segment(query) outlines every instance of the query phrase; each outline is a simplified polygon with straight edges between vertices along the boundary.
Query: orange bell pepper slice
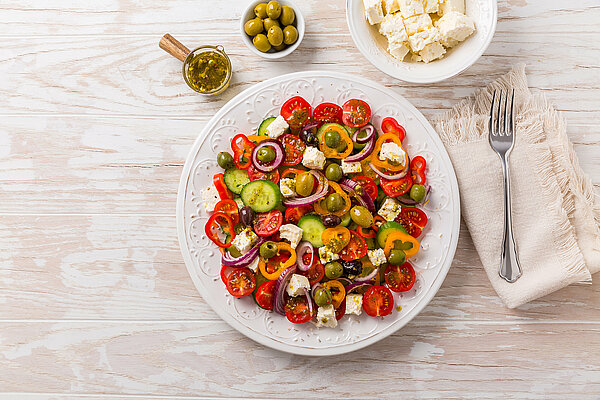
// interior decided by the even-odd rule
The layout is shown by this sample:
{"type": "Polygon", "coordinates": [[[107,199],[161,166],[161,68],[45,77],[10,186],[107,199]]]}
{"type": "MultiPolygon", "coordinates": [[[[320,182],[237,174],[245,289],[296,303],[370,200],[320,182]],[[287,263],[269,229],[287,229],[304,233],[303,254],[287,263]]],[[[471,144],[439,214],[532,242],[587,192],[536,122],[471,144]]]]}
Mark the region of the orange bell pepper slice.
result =
{"type": "Polygon", "coordinates": [[[301,173],[303,173],[307,171],[295,168],[288,168],[284,170],[281,176],[282,180],[284,178],[289,178],[294,179],[301,173]]]}
{"type": "Polygon", "coordinates": [[[322,285],[326,288],[329,289],[332,295],[332,301],[333,307],[337,309],[341,305],[345,298],[346,294],[345,288],[343,284],[335,279],[330,281],[326,282],[322,285]]]}
{"type": "Polygon", "coordinates": [[[258,267],[262,275],[269,280],[275,280],[280,276],[282,272],[296,263],[296,252],[288,243],[282,242],[276,243],[277,249],[277,255],[266,261],[261,257],[259,261],[258,267]],[[287,258],[281,253],[285,251],[289,253],[291,257],[287,258]]]}
{"type": "Polygon", "coordinates": [[[328,249],[335,253],[339,253],[343,248],[347,246],[351,238],[351,234],[349,229],[342,226],[331,228],[327,228],[322,232],[321,239],[324,245],[328,247],[328,249]]]}
{"type": "Polygon", "coordinates": [[[385,133],[379,137],[376,143],[370,159],[371,163],[376,167],[384,169],[391,171],[398,172],[406,169],[409,165],[409,160],[407,154],[405,150],[405,157],[404,164],[402,165],[390,162],[389,160],[380,160],[379,155],[382,145],[387,142],[394,142],[404,150],[402,146],[402,142],[396,134],[390,133],[385,133]]]}
{"type": "Polygon", "coordinates": [[[345,202],[344,208],[338,211],[332,213],[328,211],[323,204],[327,196],[326,196],[319,200],[314,203],[314,209],[316,213],[322,216],[330,214],[333,214],[341,217],[350,210],[351,206],[351,201],[347,193],[335,182],[329,180],[330,193],[332,193],[331,189],[341,195],[341,196],[345,202]]]}
{"type": "Polygon", "coordinates": [[[256,144],[257,144],[265,140],[270,139],[270,137],[265,135],[248,135],[247,137],[248,139],[256,144]]]}
{"type": "Polygon", "coordinates": [[[343,159],[350,155],[353,149],[353,142],[348,133],[343,127],[334,125],[327,128],[328,130],[332,130],[336,132],[340,135],[340,139],[341,143],[346,144],[345,148],[341,153],[337,149],[341,148],[341,144],[336,148],[332,148],[328,146],[325,142],[324,137],[325,135],[323,134],[320,140],[319,147],[324,154],[327,158],[343,159]]]}
{"type": "Polygon", "coordinates": [[[401,232],[392,232],[387,238],[385,243],[384,252],[387,258],[388,257],[392,249],[398,248],[404,251],[407,259],[415,255],[420,250],[420,245],[418,241],[413,237],[405,233],[401,232]]]}

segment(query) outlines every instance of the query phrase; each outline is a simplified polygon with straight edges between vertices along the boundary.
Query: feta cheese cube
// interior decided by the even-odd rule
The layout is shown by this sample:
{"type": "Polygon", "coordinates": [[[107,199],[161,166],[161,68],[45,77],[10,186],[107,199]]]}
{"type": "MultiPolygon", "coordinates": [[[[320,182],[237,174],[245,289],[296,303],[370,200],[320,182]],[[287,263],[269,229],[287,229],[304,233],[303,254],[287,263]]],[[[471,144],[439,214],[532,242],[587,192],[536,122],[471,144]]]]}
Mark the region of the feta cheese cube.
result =
{"type": "MultiPolygon", "coordinates": [[[[400,13],[394,14],[389,14],[385,16],[379,27],[379,32],[390,40],[390,38],[399,33],[406,34],[404,26],[403,19],[400,13]]],[[[406,36],[406,38],[400,40],[400,42],[405,41],[409,38],[406,36]]]]}
{"type": "Polygon", "coordinates": [[[362,168],[360,162],[347,162],[344,160],[342,160],[341,165],[342,170],[344,174],[357,173],[358,173],[362,172],[362,168]]]}
{"type": "Polygon", "coordinates": [[[437,13],[439,10],[439,1],[437,0],[423,0],[423,1],[425,12],[430,14],[433,13],[437,13]]]}
{"type": "Polygon", "coordinates": [[[239,197],[237,198],[234,199],[234,200],[236,203],[238,207],[238,209],[240,209],[244,207],[245,206],[241,198],[239,197]]]}
{"type": "Polygon", "coordinates": [[[289,240],[292,248],[296,248],[298,244],[302,239],[303,234],[303,230],[297,226],[293,224],[286,224],[281,226],[280,230],[279,230],[281,238],[289,240]]]}
{"type": "Polygon", "coordinates": [[[266,129],[267,135],[272,138],[275,139],[282,135],[289,127],[289,126],[285,119],[281,115],[271,122],[266,129]]]}
{"type": "Polygon", "coordinates": [[[469,17],[463,14],[453,11],[443,15],[435,24],[435,25],[439,31],[441,38],[441,43],[447,47],[452,47],[462,41],[463,41],[475,31],[475,26],[473,20],[469,17]]]}
{"type": "Polygon", "coordinates": [[[297,274],[293,274],[289,282],[286,290],[289,296],[294,297],[304,295],[304,289],[310,290],[310,284],[308,279],[304,276],[297,274]]]}
{"type": "Polygon", "coordinates": [[[406,154],[402,148],[402,147],[397,144],[393,142],[387,142],[382,144],[379,156],[381,160],[386,160],[392,161],[401,165],[404,165],[406,161],[406,154]]]}
{"type": "Polygon", "coordinates": [[[306,167],[312,169],[323,169],[326,162],[326,158],[323,152],[322,152],[315,147],[308,146],[305,151],[303,155],[302,164],[306,167]]]}
{"type": "Polygon", "coordinates": [[[388,46],[388,52],[395,58],[401,61],[403,61],[410,49],[407,45],[409,43],[394,43],[390,42],[388,46]]]}
{"type": "Polygon", "coordinates": [[[260,257],[257,256],[253,262],[249,265],[248,264],[248,268],[252,270],[255,274],[256,273],[258,269],[258,265],[260,260],[260,257]]]}
{"type": "Polygon", "coordinates": [[[379,23],[383,20],[384,15],[383,13],[382,0],[363,0],[363,4],[365,9],[365,15],[368,22],[372,25],[379,23]]]}
{"type": "Polygon", "coordinates": [[[335,328],[337,325],[337,320],[335,314],[335,310],[332,304],[326,306],[318,308],[316,319],[316,327],[321,328],[319,327],[324,327],[335,328]]]}
{"type": "Polygon", "coordinates": [[[250,227],[248,227],[237,234],[231,243],[242,255],[247,253],[253,246],[258,240],[258,236],[254,233],[250,227]]]}
{"type": "Polygon", "coordinates": [[[346,309],[345,313],[350,314],[361,315],[362,311],[363,296],[360,294],[351,293],[346,296],[346,309]]]}
{"type": "Polygon", "coordinates": [[[390,14],[395,13],[400,10],[400,7],[398,3],[398,0],[383,0],[382,3],[385,14],[390,14]]]}
{"type": "Polygon", "coordinates": [[[368,250],[368,257],[371,263],[375,266],[379,266],[386,263],[387,261],[385,254],[383,249],[379,248],[378,249],[372,250],[368,250]]]}
{"type": "Polygon", "coordinates": [[[422,31],[433,26],[431,18],[428,14],[424,13],[425,14],[420,14],[407,18],[403,20],[406,32],[409,36],[422,31]]]}
{"type": "Polygon", "coordinates": [[[209,185],[202,193],[202,198],[204,207],[207,212],[213,212],[216,204],[221,200],[216,189],[213,185],[209,185]]]}
{"type": "Polygon", "coordinates": [[[392,198],[388,197],[384,202],[377,213],[387,221],[393,221],[399,214],[401,210],[401,206],[397,201],[392,198]]]}
{"type": "Polygon", "coordinates": [[[414,53],[417,53],[423,49],[426,45],[440,40],[440,35],[438,29],[434,27],[431,27],[421,32],[419,32],[409,37],[409,42],[411,49],[414,53]]]}
{"type": "Polygon", "coordinates": [[[331,251],[325,246],[319,248],[319,256],[322,263],[325,264],[332,261],[338,260],[341,257],[336,253],[334,253],[331,251]]]}
{"type": "Polygon", "coordinates": [[[435,42],[425,46],[419,53],[419,55],[423,62],[428,63],[434,60],[442,57],[446,52],[445,48],[439,42],[435,42]]]}
{"type": "Polygon", "coordinates": [[[453,11],[465,14],[465,0],[442,0],[438,12],[439,14],[444,15],[453,11]]]}
{"type": "Polygon", "coordinates": [[[289,178],[283,178],[282,180],[281,178],[279,185],[281,194],[285,197],[291,197],[296,196],[295,187],[295,179],[289,178]]]}
{"type": "Polygon", "coordinates": [[[404,18],[408,18],[412,16],[424,13],[424,9],[423,4],[421,0],[398,0],[400,11],[404,18]]]}

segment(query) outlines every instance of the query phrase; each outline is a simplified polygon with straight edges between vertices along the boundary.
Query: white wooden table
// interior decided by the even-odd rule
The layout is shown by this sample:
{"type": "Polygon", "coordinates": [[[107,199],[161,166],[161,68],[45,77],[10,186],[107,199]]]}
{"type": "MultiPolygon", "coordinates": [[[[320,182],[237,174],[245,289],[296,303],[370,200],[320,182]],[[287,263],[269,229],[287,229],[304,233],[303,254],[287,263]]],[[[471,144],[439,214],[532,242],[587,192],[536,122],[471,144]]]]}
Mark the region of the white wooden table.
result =
{"type": "Polygon", "coordinates": [[[498,29],[490,48],[475,65],[456,78],[434,85],[405,84],[380,73],[355,48],[346,26],[344,0],[298,2],[307,20],[307,34],[300,48],[285,60],[269,62],[250,54],[238,35],[239,16],[247,1],[165,0],[3,0],[0,4],[0,342],[0,398],[101,398],[114,399],[246,397],[287,398],[415,397],[428,398],[599,398],[600,390],[600,276],[591,287],[571,287],[512,311],[504,309],[488,282],[467,231],[463,227],[454,264],[439,293],[421,315],[392,337],[353,354],[319,359],[288,355],[264,348],[231,329],[207,305],[194,288],[182,261],[176,237],[175,202],[179,175],[188,150],[206,121],[230,98],[261,79],[297,70],[322,69],[360,74],[394,88],[430,118],[503,73],[515,62],[526,62],[531,88],[546,94],[568,120],[568,131],[585,171],[600,185],[600,3],[596,0],[500,0],[498,29]],[[168,31],[191,47],[202,44],[223,44],[236,66],[232,86],[223,96],[209,100],[191,92],[180,78],[181,64],[158,49],[158,39],[168,31]]]}

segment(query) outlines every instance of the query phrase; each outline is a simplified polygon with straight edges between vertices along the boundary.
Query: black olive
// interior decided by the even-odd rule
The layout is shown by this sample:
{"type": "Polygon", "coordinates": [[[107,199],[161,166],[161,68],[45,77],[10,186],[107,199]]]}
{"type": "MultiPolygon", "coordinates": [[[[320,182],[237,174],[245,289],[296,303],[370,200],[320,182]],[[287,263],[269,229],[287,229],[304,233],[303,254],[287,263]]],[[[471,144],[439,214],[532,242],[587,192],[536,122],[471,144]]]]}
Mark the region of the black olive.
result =
{"type": "Polygon", "coordinates": [[[350,261],[342,261],[342,265],[344,274],[344,276],[348,277],[353,276],[357,276],[361,274],[362,272],[362,262],[359,260],[354,260],[350,261]]]}
{"type": "Polygon", "coordinates": [[[243,225],[247,226],[251,226],[254,218],[254,211],[248,206],[244,206],[240,211],[240,219],[243,225]]]}
{"type": "Polygon", "coordinates": [[[341,223],[341,218],[338,216],[331,214],[322,217],[322,221],[325,226],[331,228],[337,226],[341,223]]]}
{"type": "Polygon", "coordinates": [[[299,135],[302,140],[309,146],[318,146],[318,141],[316,136],[318,127],[318,124],[313,122],[308,124],[303,127],[299,135]]]}

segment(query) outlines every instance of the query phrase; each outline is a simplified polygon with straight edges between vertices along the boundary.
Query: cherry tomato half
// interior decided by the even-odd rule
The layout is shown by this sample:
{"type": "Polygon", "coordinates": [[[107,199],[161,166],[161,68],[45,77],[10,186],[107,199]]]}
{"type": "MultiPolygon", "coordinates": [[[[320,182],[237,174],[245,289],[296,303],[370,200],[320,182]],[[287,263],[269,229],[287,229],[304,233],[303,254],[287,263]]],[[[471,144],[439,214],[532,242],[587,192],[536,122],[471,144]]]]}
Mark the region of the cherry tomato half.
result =
{"type": "Polygon", "coordinates": [[[263,237],[267,237],[273,234],[278,231],[281,226],[283,222],[283,217],[282,212],[276,209],[270,211],[266,213],[257,213],[254,223],[254,230],[257,235],[263,237]]]}
{"type": "Polygon", "coordinates": [[[345,315],[346,307],[346,302],[345,300],[341,302],[340,306],[336,309],[335,310],[336,320],[338,320],[338,321],[345,315]]]}
{"type": "Polygon", "coordinates": [[[285,134],[279,139],[283,144],[285,152],[285,158],[282,165],[287,166],[291,166],[299,164],[302,160],[303,154],[306,147],[305,143],[299,138],[291,134],[285,134]]]}
{"type": "Polygon", "coordinates": [[[366,242],[363,237],[359,235],[354,231],[350,230],[351,237],[349,243],[342,250],[340,254],[341,259],[345,261],[350,261],[359,259],[367,255],[368,248],[366,242]]]}
{"type": "Polygon", "coordinates": [[[296,207],[288,207],[285,212],[284,217],[286,223],[290,223],[296,225],[299,221],[302,216],[313,211],[313,206],[309,204],[309,205],[300,206],[296,207]]]}
{"type": "Polygon", "coordinates": [[[363,190],[370,196],[373,201],[375,201],[377,197],[378,191],[377,185],[375,184],[374,180],[366,176],[357,176],[350,179],[360,184],[362,189],[363,190]]]}
{"type": "Polygon", "coordinates": [[[371,110],[369,105],[365,101],[357,99],[351,99],[346,101],[342,107],[343,111],[342,118],[343,123],[348,126],[352,128],[360,128],[366,125],[370,121],[371,115],[371,110]]]}
{"type": "Polygon", "coordinates": [[[402,195],[406,193],[411,189],[413,182],[410,176],[407,175],[402,178],[394,180],[389,180],[381,177],[380,184],[385,194],[391,197],[397,197],[402,195]]]}
{"type": "Polygon", "coordinates": [[[403,126],[398,123],[393,117],[387,117],[382,120],[381,126],[381,130],[385,133],[392,133],[396,135],[400,138],[400,141],[403,141],[406,135],[406,131],[403,126]]]}
{"type": "Polygon", "coordinates": [[[261,308],[269,310],[273,309],[275,293],[276,281],[266,281],[260,285],[257,289],[255,297],[256,302],[261,308]]]}
{"type": "Polygon", "coordinates": [[[338,123],[338,124],[342,122],[342,109],[339,105],[332,103],[322,103],[315,107],[313,114],[313,119],[320,125],[327,123],[338,123]]]}
{"type": "Polygon", "coordinates": [[[363,297],[363,307],[366,313],[370,316],[384,316],[388,315],[392,312],[394,304],[392,293],[387,287],[381,286],[371,286],[365,293],[363,297]]]}
{"type": "Polygon", "coordinates": [[[302,275],[307,277],[311,286],[318,282],[322,280],[325,275],[324,267],[318,260],[318,255],[315,255],[314,261],[312,267],[307,271],[297,271],[298,274],[302,275]]]}
{"type": "Polygon", "coordinates": [[[405,264],[399,265],[388,265],[385,271],[385,281],[388,286],[392,291],[397,292],[404,292],[410,290],[413,286],[416,280],[416,276],[413,266],[408,262],[403,263],[405,264]]]}
{"type": "Polygon", "coordinates": [[[225,199],[218,202],[215,206],[214,211],[217,212],[223,212],[230,216],[232,220],[234,225],[238,223],[240,218],[239,219],[238,204],[233,200],[229,199],[225,199]]]}
{"type": "Polygon", "coordinates": [[[310,313],[309,300],[306,296],[298,296],[294,297],[289,297],[284,307],[287,319],[291,322],[296,324],[305,323],[309,321],[313,318],[313,314],[310,313]]]}
{"type": "Polygon", "coordinates": [[[280,114],[287,122],[292,130],[300,129],[304,124],[310,120],[312,108],[306,100],[299,96],[295,96],[286,101],[281,107],[280,114]]]}
{"type": "Polygon", "coordinates": [[[403,207],[399,215],[395,218],[395,222],[400,223],[406,230],[408,234],[416,238],[420,236],[424,227],[425,227],[428,221],[427,215],[421,210],[415,207],[403,207]]]}
{"type": "Polygon", "coordinates": [[[273,171],[266,173],[259,171],[252,164],[248,169],[248,176],[250,181],[261,180],[269,180],[278,185],[280,179],[280,175],[278,170],[276,169],[273,171]]]}
{"type": "Polygon", "coordinates": [[[412,159],[410,164],[411,176],[414,183],[423,185],[426,180],[425,170],[427,164],[425,159],[421,156],[417,156],[412,159]]]}
{"type": "Polygon", "coordinates": [[[256,284],[255,277],[251,270],[245,267],[236,269],[227,275],[227,279],[226,284],[227,289],[230,294],[235,297],[242,297],[246,296],[250,294],[254,291],[256,284]]]}

